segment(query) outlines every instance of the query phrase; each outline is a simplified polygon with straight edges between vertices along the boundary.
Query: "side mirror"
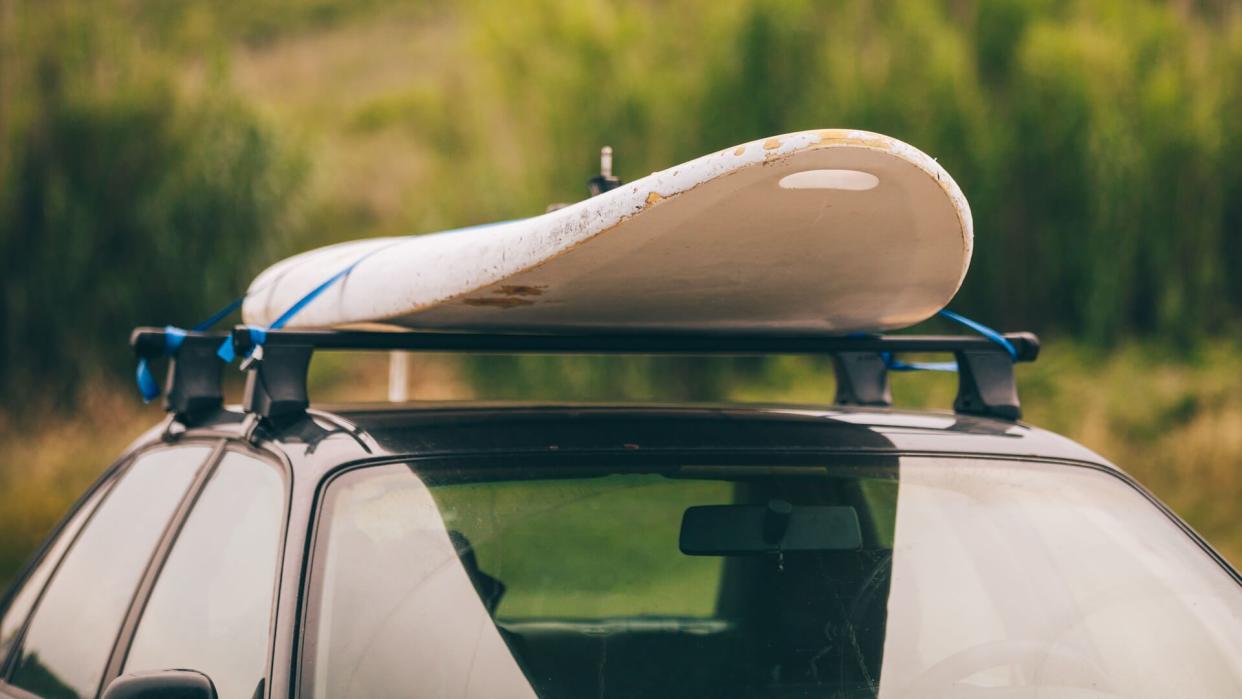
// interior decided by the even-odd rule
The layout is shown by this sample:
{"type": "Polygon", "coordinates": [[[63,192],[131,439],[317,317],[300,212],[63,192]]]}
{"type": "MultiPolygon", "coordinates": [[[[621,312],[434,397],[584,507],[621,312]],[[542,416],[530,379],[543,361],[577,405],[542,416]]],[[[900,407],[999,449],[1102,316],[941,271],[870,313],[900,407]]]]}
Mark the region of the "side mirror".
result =
{"type": "Polygon", "coordinates": [[[193,670],[183,670],[179,669],[125,674],[114,679],[106,688],[100,699],[217,699],[217,693],[213,683],[207,675],[193,670]]]}

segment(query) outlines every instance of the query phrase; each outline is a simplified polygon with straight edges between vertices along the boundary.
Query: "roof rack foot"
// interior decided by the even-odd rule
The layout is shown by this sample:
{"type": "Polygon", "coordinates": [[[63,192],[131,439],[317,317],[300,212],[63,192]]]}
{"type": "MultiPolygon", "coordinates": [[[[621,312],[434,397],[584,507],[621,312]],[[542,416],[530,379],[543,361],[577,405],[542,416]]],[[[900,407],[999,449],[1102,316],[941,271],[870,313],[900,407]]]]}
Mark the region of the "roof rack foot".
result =
{"type": "Polygon", "coordinates": [[[165,408],[180,418],[195,414],[218,410],[223,404],[222,375],[223,363],[215,353],[220,339],[215,336],[203,337],[186,337],[178,351],[169,358],[168,373],[165,385],[165,408]]]}
{"type": "Polygon", "coordinates": [[[167,355],[168,363],[164,386],[164,409],[182,423],[188,423],[196,416],[219,410],[223,404],[222,373],[223,363],[216,354],[222,335],[218,334],[141,326],[133,331],[130,342],[137,357],[152,361],[167,355]]]}
{"type": "Polygon", "coordinates": [[[833,357],[837,386],[834,404],[840,406],[858,406],[889,407],[892,403],[887,367],[880,352],[836,352],[833,357]]]}
{"type": "Polygon", "coordinates": [[[301,345],[273,345],[265,348],[262,361],[256,361],[249,370],[243,400],[244,410],[263,418],[273,418],[304,412],[309,405],[307,390],[307,374],[312,353],[312,347],[301,345]]]}
{"type": "Polygon", "coordinates": [[[958,413],[1015,421],[1021,418],[1021,410],[1016,385],[1013,360],[1007,354],[993,351],[978,351],[962,350],[955,352],[958,367],[959,383],[958,393],[954,403],[954,410],[958,413]]]}
{"type": "Polygon", "coordinates": [[[588,180],[588,189],[591,197],[593,197],[616,188],[622,184],[620,179],[612,173],[613,150],[609,145],[601,148],[600,159],[600,174],[588,180]]]}

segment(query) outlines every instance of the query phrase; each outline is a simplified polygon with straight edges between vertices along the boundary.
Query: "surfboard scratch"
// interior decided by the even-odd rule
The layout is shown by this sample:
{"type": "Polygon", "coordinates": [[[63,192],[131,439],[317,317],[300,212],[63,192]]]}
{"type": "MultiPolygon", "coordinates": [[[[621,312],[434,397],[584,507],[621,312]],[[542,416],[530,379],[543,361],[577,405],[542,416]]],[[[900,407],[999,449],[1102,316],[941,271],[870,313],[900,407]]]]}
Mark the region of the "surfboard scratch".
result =
{"type": "Polygon", "coordinates": [[[494,293],[499,295],[512,296],[541,296],[547,288],[547,285],[501,285],[494,293]]]}
{"type": "Polygon", "coordinates": [[[534,305],[533,301],[527,299],[510,296],[498,296],[500,297],[476,298],[470,298],[462,300],[465,305],[480,307],[492,307],[505,309],[526,306],[534,305]]]}
{"type": "Polygon", "coordinates": [[[826,199],[821,205],[816,217],[811,223],[812,226],[819,224],[826,212],[827,208],[831,208],[831,205],[826,199]]]}

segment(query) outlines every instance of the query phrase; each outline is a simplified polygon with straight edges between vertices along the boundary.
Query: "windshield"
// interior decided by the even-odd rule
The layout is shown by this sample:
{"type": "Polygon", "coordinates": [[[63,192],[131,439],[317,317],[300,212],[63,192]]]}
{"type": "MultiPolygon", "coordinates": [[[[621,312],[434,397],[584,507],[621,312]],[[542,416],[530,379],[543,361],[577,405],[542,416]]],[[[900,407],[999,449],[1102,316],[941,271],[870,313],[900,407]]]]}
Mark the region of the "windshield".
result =
{"type": "Polygon", "coordinates": [[[1145,697],[1242,695],[1242,589],[1231,575],[1139,492],[1111,473],[1080,466],[988,460],[907,457],[846,463],[652,465],[633,460],[611,465],[498,461],[376,466],[346,472],[326,488],[316,537],[302,669],[303,696],[582,697],[692,696],[817,697],[1145,697]]]}

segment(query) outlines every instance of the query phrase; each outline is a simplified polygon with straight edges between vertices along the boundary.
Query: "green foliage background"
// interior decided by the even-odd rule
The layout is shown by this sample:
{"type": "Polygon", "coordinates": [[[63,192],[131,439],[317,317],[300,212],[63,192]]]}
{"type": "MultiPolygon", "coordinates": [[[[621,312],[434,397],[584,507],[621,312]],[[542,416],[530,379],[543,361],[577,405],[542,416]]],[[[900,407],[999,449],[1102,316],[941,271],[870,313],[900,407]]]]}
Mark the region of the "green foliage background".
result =
{"type": "MultiPolygon", "coordinates": [[[[124,340],[134,324],[192,324],[240,293],[255,272],[278,258],[313,245],[371,235],[415,233],[540,213],[548,203],[580,199],[601,145],[612,144],[625,180],[749,139],[805,128],[860,128],[891,134],[932,154],[953,174],[971,201],[976,229],[976,258],[954,308],[1005,329],[1034,329],[1051,340],[1052,369],[1029,375],[1023,387],[1032,414],[1126,464],[1238,552],[1233,510],[1242,495],[1242,382],[1236,370],[1242,290],[1242,7],[1236,0],[945,0],[841,1],[682,0],[678,2],[302,0],[0,0],[0,445],[7,445],[10,464],[0,466],[0,525],[0,580],[64,508],[75,487],[102,468],[116,441],[154,418],[114,402],[132,369],[124,340]],[[1191,490],[1175,475],[1189,463],[1202,465],[1203,486],[1191,490]],[[34,465],[40,487],[16,487],[34,465]]],[[[460,379],[490,395],[780,398],[815,383],[824,366],[795,364],[505,360],[474,361],[460,379]]],[[[934,379],[902,396],[909,404],[948,404],[934,379]]],[[[318,370],[326,387],[346,372],[339,363],[318,370]]]]}

